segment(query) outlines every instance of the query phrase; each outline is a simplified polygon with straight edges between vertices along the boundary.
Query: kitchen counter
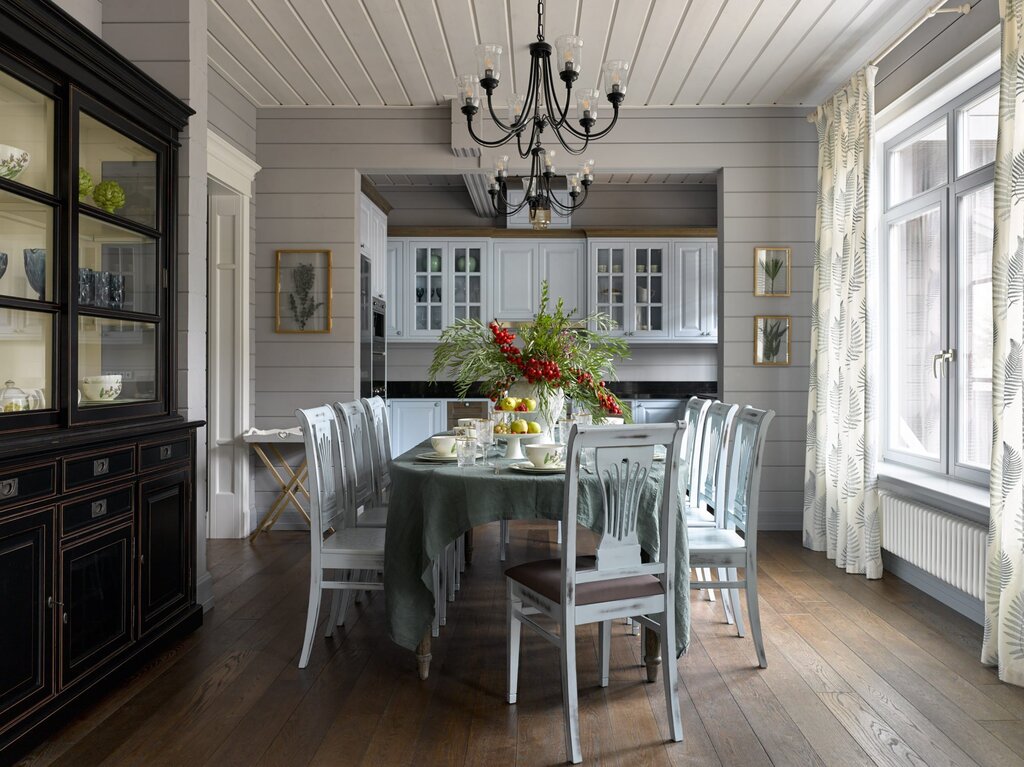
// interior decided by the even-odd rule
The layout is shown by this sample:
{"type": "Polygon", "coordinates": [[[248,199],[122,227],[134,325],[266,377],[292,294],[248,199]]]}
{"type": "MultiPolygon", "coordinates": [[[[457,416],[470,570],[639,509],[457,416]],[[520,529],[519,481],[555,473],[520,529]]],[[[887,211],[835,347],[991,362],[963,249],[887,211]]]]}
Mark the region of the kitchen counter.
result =
{"type": "MultiPolygon", "coordinates": [[[[716,382],[638,381],[611,381],[607,387],[620,398],[633,400],[656,399],[660,400],[673,399],[686,399],[692,396],[712,397],[717,395],[718,387],[716,382]]],[[[388,397],[392,399],[450,399],[459,398],[452,381],[439,381],[432,384],[426,381],[389,381],[387,385],[388,397]]],[[[468,394],[469,398],[488,398],[479,386],[474,386],[468,394]]]]}

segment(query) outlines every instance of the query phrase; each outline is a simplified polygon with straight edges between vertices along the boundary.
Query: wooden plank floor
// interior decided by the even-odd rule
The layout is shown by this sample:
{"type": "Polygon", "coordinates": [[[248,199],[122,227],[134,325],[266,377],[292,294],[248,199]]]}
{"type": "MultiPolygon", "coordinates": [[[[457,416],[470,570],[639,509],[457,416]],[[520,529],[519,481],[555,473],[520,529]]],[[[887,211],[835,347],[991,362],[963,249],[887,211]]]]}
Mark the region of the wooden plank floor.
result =
{"type": "MultiPolygon", "coordinates": [[[[430,679],[418,681],[414,656],[385,640],[382,595],[365,598],[333,639],[318,639],[308,669],[295,667],[303,632],[308,570],[308,538],[298,533],[272,533],[256,542],[212,541],[208,549],[216,602],[201,631],[187,637],[28,756],[25,765],[177,765],[221,767],[232,765],[546,765],[564,762],[557,651],[525,630],[518,705],[504,704],[505,593],[494,525],[477,531],[476,556],[435,648],[430,679]]],[[[979,665],[981,629],[893,576],[877,582],[843,574],[821,555],[801,548],[798,534],[761,535],[761,596],[769,669],[757,670],[752,644],[721,622],[720,606],[694,598],[692,648],[680,662],[685,743],[669,745],[661,685],[645,684],[637,640],[615,625],[610,687],[597,686],[596,633],[584,630],[578,652],[583,753],[587,765],[629,765],[1024,765],[1024,690],[999,683],[993,671],[979,665]]],[[[512,560],[538,558],[554,551],[552,526],[513,523],[512,560]]]]}

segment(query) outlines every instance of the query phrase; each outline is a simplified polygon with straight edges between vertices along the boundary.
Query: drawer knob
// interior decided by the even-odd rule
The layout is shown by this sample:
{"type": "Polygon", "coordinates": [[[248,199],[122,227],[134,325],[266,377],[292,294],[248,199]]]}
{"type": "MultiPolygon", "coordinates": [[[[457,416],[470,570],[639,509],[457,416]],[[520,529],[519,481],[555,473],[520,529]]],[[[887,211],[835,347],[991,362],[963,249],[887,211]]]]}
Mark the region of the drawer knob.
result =
{"type": "Polygon", "coordinates": [[[172,445],[164,445],[159,448],[159,456],[160,460],[166,460],[172,457],[172,445]]]}
{"type": "Polygon", "coordinates": [[[101,499],[91,503],[91,517],[94,519],[102,516],[107,513],[107,499],[101,499]]]}
{"type": "Polygon", "coordinates": [[[109,472],[109,458],[100,458],[93,461],[93,473],[94,477],[105,475],[109,472]]]}
{"type": "Polygon", "coordinates": [[[17,496],[18,492],[18,478],[9,479],[0,481],[0,498],[12,498],[17,496]]]}

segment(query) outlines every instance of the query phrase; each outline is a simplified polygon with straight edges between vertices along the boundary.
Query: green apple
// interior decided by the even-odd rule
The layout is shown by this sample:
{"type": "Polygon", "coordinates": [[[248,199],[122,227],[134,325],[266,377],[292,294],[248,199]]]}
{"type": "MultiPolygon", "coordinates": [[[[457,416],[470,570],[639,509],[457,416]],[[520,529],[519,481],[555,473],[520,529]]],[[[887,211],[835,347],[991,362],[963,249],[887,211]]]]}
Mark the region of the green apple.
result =
{"type": "Polygon", "coordinates": [[[528,424],[527,433],[532,434],[538,434],[542,432],[541,426],[538,422],[534,421],[530,421],[528,424]]]}
{"type": "Polygon", "coordinates": [[[529,423],[524,419],[519,419],[513,420],[510,426],[511,433],[516,434],[526,434],[529,430],[529,423]]]}
{"type": "Polygon", "coordinates": [[[537,400],[532,398],[525,398],[523,401],[526,405],[528,411],[536,411],[538,406],[537,400]]]}
{"type": "Polygon", "coordinates": [[[498,402],[496,409],[504,411],[514,411],[519,402],[518,398],[510,397],[505,397],[498,402]]]}

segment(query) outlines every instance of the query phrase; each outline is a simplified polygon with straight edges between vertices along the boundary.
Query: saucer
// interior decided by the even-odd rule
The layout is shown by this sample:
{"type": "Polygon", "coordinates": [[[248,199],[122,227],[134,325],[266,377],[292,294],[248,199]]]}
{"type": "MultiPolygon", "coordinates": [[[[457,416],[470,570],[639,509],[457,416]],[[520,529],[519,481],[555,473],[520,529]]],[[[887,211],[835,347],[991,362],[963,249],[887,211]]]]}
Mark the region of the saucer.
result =
{"type": "Polygon", "coordinates": [[[455,453],[447,454],[442,454],[435,451],[428,452],[417,454],[416,459],[420,460],[442,462],[452,462],[457,461],[457,456],[455,453]]]}
{"type": "Polygon", "coordinates": [[[565,464],[560,464],[548,467],[537,467],[533,464],[528,462],[526,463],[516,463],[509,466],[510,469],[520,472],[538,474],[545,474],[564,473],[566,469],[565,464]]]}

